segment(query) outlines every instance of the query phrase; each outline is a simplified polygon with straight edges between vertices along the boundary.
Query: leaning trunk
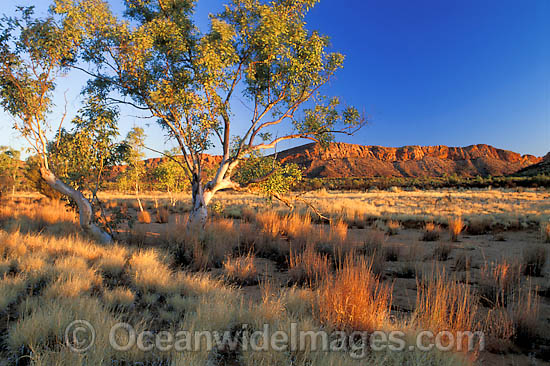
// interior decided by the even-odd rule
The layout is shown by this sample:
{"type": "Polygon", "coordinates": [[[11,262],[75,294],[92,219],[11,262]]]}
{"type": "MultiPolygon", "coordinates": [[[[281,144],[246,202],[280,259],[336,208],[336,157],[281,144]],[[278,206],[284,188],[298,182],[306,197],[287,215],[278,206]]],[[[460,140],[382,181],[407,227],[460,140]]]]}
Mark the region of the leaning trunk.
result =
{"type": "Polygon", "coordinates": [[[192,207],[189,219],[189,224],[192,226],[204,226],[206,222],[208,213],[207,208],[207,203],[205,199],[204,191],[200,179],[194,174],[192,182],[192,207]]]}
{"type": "Polygon", "coordinates": [[[40,172],[42,177],[50,187],[64,195],[68,196],[74,200],[77,203],[79,210],[80,227],[87,233],[100,242],[105,243],[113,242],[111,236],[93,223],[93,211],[90,203],[81,192],[77,191],[60,180],[47,168],[41,168],[40,172]]]}

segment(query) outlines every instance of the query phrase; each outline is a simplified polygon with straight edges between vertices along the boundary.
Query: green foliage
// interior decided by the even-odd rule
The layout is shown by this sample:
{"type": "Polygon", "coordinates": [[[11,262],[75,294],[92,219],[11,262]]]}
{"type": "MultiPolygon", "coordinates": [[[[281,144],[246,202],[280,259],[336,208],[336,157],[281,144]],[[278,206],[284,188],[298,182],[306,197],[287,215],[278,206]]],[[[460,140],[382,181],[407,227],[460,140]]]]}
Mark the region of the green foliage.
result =
{"type": "MultiPolygon", "coordinates": [[[[118,102],[130,104],[139,109],[148,111],[178,144],[195,184],[200,184],[204,173],[202,154],[217,143],[222,149],[224,157],[212,181],[203,186],[212,194],[232,185],[230,181],[235,173],[241,179],[250,173],[236,172],[254,161],[238,165],[240,160],[257,152],[275,147],[279,141],[298,138],[306,138],[325,144],[333,140],[336,132],[352,133],[365,122],[353,107],[343,108],[338,98],[326,99],[319,94],[320,89],[330,81],[336,71],[343,67],[344,55],[329,51],[329,38],[306,28],[305,16],[318,0],[276,0],[269,2],[257,0],[231,0],[220,13],[210,15],[210,29],[205,33],[200,32],[193,20],[195,1],[126,0],[125,19],[118,19],[108,8],[107,4],[98,0],[56,0],[55,10],[61,17],[65,30],[81,44],[80,58],[93,66],[87,71],[95,77],[88,83],[87,90],[118,102]],[[246,103],[251,113],[249,125],[234,127],[233,109],[235,103],[246,103]],[[230,142],[235,140],[234,130],[242,131],[244,126],[245,132],[234,149],[230,149],[230,142]],[[306,117],[300,120],[293,116],[298,112],[306,117]],[[244,98],[233,98],[240,91],[244,98]],[[287,135],[281,136],[277,131],[286,131],[287,135]],[[288,128],[281,128],[284,121],[288,128]]],[[[298,176],[296,166],[276,167],[279,172],[258,185],[268,192],[288,191],[288,178],[298,176]]]]}
{"type": "Polygon", "coordinates": [[[19,184],[20,152],[16,150],[4,146],[0,146],[0,195],[9,189],[15,190],[19,184]]]}
{"type": "Polygon", "coordinates": [[[42,162],[42,158],[37,155],[34,155],[27,158],[25,165],[24,175],[28,185],[30,189],[40,193],[49,198],[55,200],[59,200],[63,197],[59,192],[51,188],[45,181],[42,177],[40,173],[40,169],[42,162]]]}
{"type": "Polygon", "coordinates": [[[120,162],[126,152],[125,145],[115,142],[118,135],[118,129],[117,125],[118,111],[104,104],[97,96],[90,96],[86,103],[72,123],[74,127],[70,132],[62,129],[58,132],[54,141],[50,142],[48,149],[49,159],[57,176],[77,189],[85,189],[91,191],[95,197],[96,192],[102,188],[103,182],[103,175],[108,168],[120,162]]]}
{"type": "Polygon", "coordinates": [[[145,134],[143,128],[139,127],[133,127],[128,133],[122,144],[122,152],[121,159],[127,164],[127,168],[119,177],[119,187],[123,190],[129,190],[132,186],[136,192],[139,191],[140,183],[146,172],[143,160],[145,156],[143,151],[145,138],[145,134]]]}
{"type": "Polygon", "coordinates": [[[287,164],[283,165],[272,157],[267,157],[256,155],[250,157],[242,162],[236,180],[241,186],[249,186],[253,189],[256,189],[263,194],[269,197],[286,193],[298,182],[302,179],[302,170],[295,164],[287,164]]]}
{"type": "Polygon", "coordinates": [[[172,158],[166,158],[153,170],[152,174],[155,180],[158,181],[161,189],[171,193],[183,191],[189,187],[188,173],[184,167],[184,162],[182,158],[177,156],[174,154],[166,153],[172,158]],[[179,163],[173,160],[174,159],[180,162],[179,163]]]}
{"type": "Polygon", "coordinates": [[[33,8],[20,8],[17,9],[21,16],[12,18],[4,17],[0,20],[0,104],[5,111],[18,119],[15,126],[39,153],[45,155],[47,148],[44,134],[47,129],[47,123],[46,118],[52,106],[52,98],[56,79],[62,74],[71,61],[75,53],[75,41],[67,37],[63,30],[58,27],[52,17],[44,19],[33,19],[33,8]]]}

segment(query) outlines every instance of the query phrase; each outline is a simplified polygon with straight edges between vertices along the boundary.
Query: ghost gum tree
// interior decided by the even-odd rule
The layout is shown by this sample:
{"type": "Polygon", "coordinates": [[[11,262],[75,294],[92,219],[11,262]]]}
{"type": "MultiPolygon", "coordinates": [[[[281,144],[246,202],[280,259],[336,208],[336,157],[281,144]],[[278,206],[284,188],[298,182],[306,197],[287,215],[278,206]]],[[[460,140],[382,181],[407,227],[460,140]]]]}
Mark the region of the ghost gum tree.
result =
{"type": "Polygon", "coordinates": [[[337,98],[327,98],[321,95],[321,89],[343,65],[344,55],[328,52],[329,40],[317,32],[306,29],[305,16],[318,0],[276,0],[269,2],[254,0],[232,0],[220,14],[210,16],[210,30],[202,34],[193,22],[194,0],[127,0],[124,19],[119,19],[110,11],[107,3],[100,0],[57,0],[55,10],[62,16],[66,31],[76,33],[85,38],[80,58],[95,67],[82,70],[92,76],[88,88],[112,101],[129,104],[150,114],[179,146],[191,184],[193,204],[191,215],[192,222],[204,222],[207,216],[207,206],[217,191],[225,189],[241,189],[249,183],[232,179],[242,160],[269,149],[286,140],[305,138],[325,144],[334,139],[335,132],[351,134],[366,122],[354,107],[343,107],[337,98]],[[203,182],[204,152],[214,146],[221,148],[222,158],[213,179],[203,182]],[[248,117],[238,120],[232,112],[236,103],[244,103],[249,111],[248,117]]]}
{"type": "MultiPolygon", "coordinates": [[[[15,118],[15,127],[36,152],[40,159],[40,174],[50,187],[73,200],[78,204],[81,228],[102,242],[110,242],[112,238],[95,224],[92,206],[82,193],[58,178],[52,169],[48,152],[48,141],[47,134],[49,130],[48,115],[53,105],[52,99],[57,79],[63,75],[75,53],[78,41],[69,37],[56,24],[52,17],[43,20],[33,19],[33,8],[19,8],[20,17],[2,18],[0,22],[0,105],[15,118]]],[[[66,117],[62,116],[60,125],[66,117]]]]}

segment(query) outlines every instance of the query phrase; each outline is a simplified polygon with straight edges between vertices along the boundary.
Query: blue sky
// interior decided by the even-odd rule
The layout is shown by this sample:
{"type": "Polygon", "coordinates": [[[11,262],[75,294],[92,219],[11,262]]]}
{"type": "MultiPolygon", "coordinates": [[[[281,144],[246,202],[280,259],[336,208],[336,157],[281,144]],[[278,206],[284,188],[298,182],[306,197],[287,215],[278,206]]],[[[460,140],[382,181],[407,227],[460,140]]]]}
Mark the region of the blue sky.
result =
{"type": "MultiPolygon", "coordinates": [[[[340,137],[339,141],[369,145],[397,146],[412,145],[438,145],[461,146],[483,143],[525,154],[543,155],[550,151],[550,0],[387,0],[322,0],[307,16],[308,27],[330,36],[333,49],[346,55],[345,67],[332,82],[326,93],[339,96],[348,104],[355,105],[369,116],[370,124],[353,137],[340,137]]],[[[52,116],[54,122],[64,104],[63,94],[67,90],[69,114],[74,114],[79,105],[78,92],[86,77],[73,73],[59,84],[57,107],[52,116]]],[[[11,128],[10,117],[0,111],[0,145],[26,146],[11,128]]],[[[206,29],[208,22],[207,15],[221,10],[224,0],[198,0],[196,18],[200,27],[206,29]]],[[[159,128],[154,123],[147,127],[148,144],[157,149],[170,148],[159,128]]],[[[9,7],[2,5],[1,12],[12,14],[15,4],[36,5],[38,14],[44,14],[49,0],[19,0],[9,7]]],[[[124,135],[132,125],[146,123],[135,117],[137,111],[122,109],[121,131],[124,135]]],[[[235,119],[248,120],[246,109],[236,106],[235,119]]],[[[110,0],[117,10],[121,8],[118,0],[110,0]]]]}

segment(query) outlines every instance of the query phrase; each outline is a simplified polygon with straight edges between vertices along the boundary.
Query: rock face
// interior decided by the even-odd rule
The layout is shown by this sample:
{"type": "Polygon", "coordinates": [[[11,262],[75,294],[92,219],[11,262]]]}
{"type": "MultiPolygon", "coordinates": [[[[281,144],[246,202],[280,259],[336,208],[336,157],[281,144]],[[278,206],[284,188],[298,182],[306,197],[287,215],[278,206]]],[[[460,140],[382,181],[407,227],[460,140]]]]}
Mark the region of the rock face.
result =
{"type": "Polygon", "coordinates": [[[305,169],[305,175],[310,178],[317,177],[362,177],[383,176],[406,177],[437,176],[456,174],[462,176],[491,175],[495,176],[511,174],[530,165],[538,163],[543,159],[530,155],[524,155],[482,144],[463,147],[431,146],[407,146],[398,148],[375,146],[368,146],[340,143],[334,143],[324,150],[314,143],[301,146],[280,152],[277,156],[282,162],[291,162],[296,163],[305,169]]]}
{"type": "Polygon", "coordinates": [[[550,175],[550,152],[545,155],[545,156],[542,160],[536,164],[531,165],[522,169],[518,171],[515,175],[520,176],[529,176],[546,175],[550,175]]]}

